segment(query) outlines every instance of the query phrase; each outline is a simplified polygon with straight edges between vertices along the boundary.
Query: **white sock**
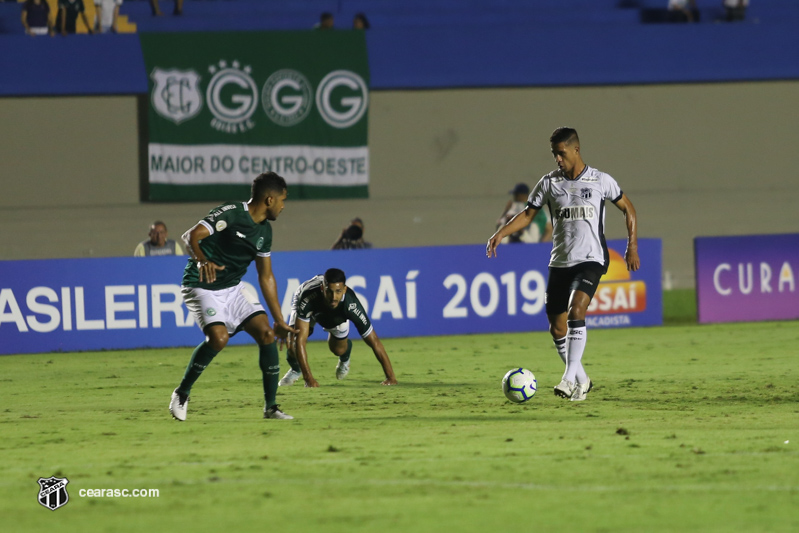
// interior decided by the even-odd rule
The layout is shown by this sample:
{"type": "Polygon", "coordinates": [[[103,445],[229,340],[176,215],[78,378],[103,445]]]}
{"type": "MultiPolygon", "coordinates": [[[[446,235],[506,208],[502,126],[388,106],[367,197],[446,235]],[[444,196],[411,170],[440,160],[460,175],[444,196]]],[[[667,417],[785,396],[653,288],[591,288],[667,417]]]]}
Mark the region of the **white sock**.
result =
{"type": "Polygon", "coordinates": [[[568,323],[567,345],[568,359],[567,367],[563,377],[566,381],[584,383],[588,383],[588,377],[582,365],[581,361],[586,343],[586,337],[587,331],[584,320],[574,321],[569,320],[568,323]]]}
{"type": "Polygon", "coordinates": [[[567,348],[566,343],[567,337],[564,337],[560,339],[553,339],[553,342],[556,348],[558,354],[562,360],[564,364],[567,364],[568,359],[567,354],[567,348]]]}

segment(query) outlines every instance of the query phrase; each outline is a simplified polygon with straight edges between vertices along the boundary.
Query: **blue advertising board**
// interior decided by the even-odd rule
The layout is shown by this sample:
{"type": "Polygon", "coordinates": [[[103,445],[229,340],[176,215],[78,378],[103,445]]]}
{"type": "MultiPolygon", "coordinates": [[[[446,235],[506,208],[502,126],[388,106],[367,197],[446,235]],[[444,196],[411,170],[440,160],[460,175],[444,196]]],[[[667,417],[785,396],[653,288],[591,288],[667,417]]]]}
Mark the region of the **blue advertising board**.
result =
{"type": "MultiPolygon", "coordinates": [[[[500,246],[497,258],[487,259],[482,245],[335,251],[275,252],[271,257],[284,315],[288,317],[292,294],[299,284],[331,267],[341,268],[348,276],[347,285],[354,290],[368,311],[379,337],[397,337],[547,330],[544,302],[550,244],[500,246]]],[[[181,300],[180,283],[186,258],[174,257],[2,261],[0,269],[0,354],[187,346],[197,345],[203,337],[181,300]]],[[[627,272],[623,260],[625,241],[610,241],[611,266],[599,287],[586,319],[590,327],[654,326],[662,324],[661,241],[656,239],[639,240],[642,269],[634,273],[627,272]]],[[[257,275],[253,264],[243,280],[257,289],[257,275]]],[[[234,344],[252,343],[251,339],[243,332],[230,341],[234,344]]],[[[324,339],[324,332],[318,327],[314,339],[324,339]]]]}

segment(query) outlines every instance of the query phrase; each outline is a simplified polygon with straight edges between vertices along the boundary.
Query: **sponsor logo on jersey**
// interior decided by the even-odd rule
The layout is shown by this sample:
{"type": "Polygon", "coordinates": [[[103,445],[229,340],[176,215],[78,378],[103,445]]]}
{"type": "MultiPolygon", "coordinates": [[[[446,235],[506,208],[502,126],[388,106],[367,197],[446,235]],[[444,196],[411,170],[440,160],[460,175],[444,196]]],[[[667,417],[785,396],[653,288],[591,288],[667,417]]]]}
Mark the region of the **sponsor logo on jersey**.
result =
{"type": "Polygon", "coordinates": [[[215,227],[216,231],[223,231],[227,226],[227,222],[223,220],[220,220],[216,222],[215,227]]]}
{"type": "Polygon", "coordinates": [[[264,239],[265,238],[261,237],[257,240],[256,245],[256,249],[260,250],[262,247],[264,243],[264,239]]]}
{"type": "Polygon", "coordinates": [[[236,231],[236,236],[243,239],[247,237],[246,236],[240,232],[238,231],[236,231]]]}
{"type": "Polygon", "coordinates": [[[357,304],[355,303],[351,303],[350,305],[349,303],[348,309],[349,311],[353,311],[357,308],[357,304]]]}
{"type": "Polygon", "coordinates": [[[594,206],[578,206],[574,207],[568,207],[557,209],[555,218],[569,220],[591,220],[595,219],[595,212],[596,210],[594,206]]]}
{"type": "Polygon", "coordinates": [[[154,110],[161,116],[179,125],[179,124],[196,116],[202,108],[203,104],[202,94],[199,85],[201,77],[198,73],[192,70],[163,69],[155,68],[150,75],[153,85],[151,99],[154,110]]]}
{"type": "Polygon", "coordinates": [[[206,310],[206,314],[209,316],[214,316],[218,313],[217,312],[214,308],[207,308],[206,310]]]}

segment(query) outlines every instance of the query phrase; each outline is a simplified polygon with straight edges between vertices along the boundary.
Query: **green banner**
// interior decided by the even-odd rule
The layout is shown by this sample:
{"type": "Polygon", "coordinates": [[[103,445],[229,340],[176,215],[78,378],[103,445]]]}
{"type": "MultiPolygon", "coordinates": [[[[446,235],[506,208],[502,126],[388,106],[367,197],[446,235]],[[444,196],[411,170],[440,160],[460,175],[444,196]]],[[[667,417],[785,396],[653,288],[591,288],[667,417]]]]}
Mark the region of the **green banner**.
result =
{"type": "Polygon", "coordinates": [[[292,198],[351,198],[368,196],[369,157],[367,137],[369,72],[364,34],[359,31],[306,31],[214,33],[141,33],[140,38],[150,83],[148,167],[150,201],[220,201],[247,196],[253,178],[264,171],[275,171],[287,180],[292,198]]]}

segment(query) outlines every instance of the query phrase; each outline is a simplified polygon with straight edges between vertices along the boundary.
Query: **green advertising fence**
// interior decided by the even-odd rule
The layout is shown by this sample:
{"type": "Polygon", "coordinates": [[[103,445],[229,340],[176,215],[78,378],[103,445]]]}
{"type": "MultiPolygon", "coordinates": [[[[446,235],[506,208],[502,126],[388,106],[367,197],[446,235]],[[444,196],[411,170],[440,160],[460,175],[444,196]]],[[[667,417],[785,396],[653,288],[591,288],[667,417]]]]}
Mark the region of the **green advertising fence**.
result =
{"type": "Polygon", "coordinates": [[[281,32],[207,33],[142,33],[141,40],[150,87],[148,165],[150,201],[220,201],[248,196],[252,179],[262,172],[275,171],[287,180],[292,198],[360,198],[368,196],[369,156],[367,139],[369,74],[365,38],[359,31],[285,31],[281,32]]]}

